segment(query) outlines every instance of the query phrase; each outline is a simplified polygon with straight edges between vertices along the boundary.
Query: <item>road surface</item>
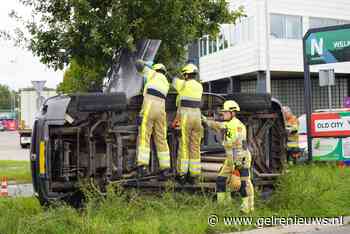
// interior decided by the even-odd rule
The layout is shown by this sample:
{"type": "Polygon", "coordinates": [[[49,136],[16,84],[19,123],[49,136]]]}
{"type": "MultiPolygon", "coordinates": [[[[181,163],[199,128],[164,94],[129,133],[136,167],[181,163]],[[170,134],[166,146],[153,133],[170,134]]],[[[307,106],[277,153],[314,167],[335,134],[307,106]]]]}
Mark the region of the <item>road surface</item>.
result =
{"type": "MultiPolygon", "coordinates": [[[[349,234],[350,232],[350,217],[343,217],[343,225],[339,224],[335,224],[319,225],[315,224],[303,225],[298,225],[280,226],[257,229],[254,229],[249,231],[237,232],[236,233],[247,234],[349,234]]],[[[231,233],[231,234],[235,234],[235,233],[231,233]]]]}
{"type": "Polygon", "coordinates": [[[8,186],[8,195],[11,197],[29,197],[33,196],[34,192],[33,189],[33,185],[31,184],[12,184],[8,186]]]}
{"type": "Polygon", "coordinates": [[[346,225],[344,226],[331,229],[327,229],[323,230],[322,229],[311,232],[308,232],[308,234],[331,234],[329,233],[334,234],[349,234],[350,232],[350,225],[346,225]]]}
{"type": "Polygon", "coordinates": [[[5,132],[0,132],[0,160],[29,160],[29,149],[21,149],[21,147],[19,143],[19,135],[17,131],[3,131],[5,132]]]}

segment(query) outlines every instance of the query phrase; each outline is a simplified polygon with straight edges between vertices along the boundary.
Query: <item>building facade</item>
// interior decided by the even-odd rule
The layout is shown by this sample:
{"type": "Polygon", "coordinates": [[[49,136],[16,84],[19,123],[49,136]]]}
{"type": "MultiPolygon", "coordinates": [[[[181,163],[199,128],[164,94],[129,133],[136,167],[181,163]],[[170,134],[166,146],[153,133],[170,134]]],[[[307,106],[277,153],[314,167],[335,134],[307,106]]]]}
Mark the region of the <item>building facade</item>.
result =
{"type": "MultiPolygon", "coordinates": [[[[280,100],[282,104],[290,106],[295,113],[300,114],[304,113],[303,53],[302,38],[308,29],[318,27],[346,24],[350,23],[350,2],[343,0],[322,1],[316,0],[232,0],[229,7],[233,10],[240,6],[244,6],[247,17],[242,19],[234,25],[222,25],[221,33],[216,39],[205,36],[199,39],[197,44],[198,48],[200,71],[200,77],[205,82],[207,90],[223,93],[236,92],[264,92],[266,89],[265,85],[266,71],[270,70],[271,78],[271,94],[280,100]]],[[[328,88],[318,86],[318,70],[332,68],[336,71],[336,85],[332,87],[332,107],[342,107],[344,98],[350,95],[350,62],[340,64],[333,64],[312,66],[313,109],[328,108],[328,88]]]]}

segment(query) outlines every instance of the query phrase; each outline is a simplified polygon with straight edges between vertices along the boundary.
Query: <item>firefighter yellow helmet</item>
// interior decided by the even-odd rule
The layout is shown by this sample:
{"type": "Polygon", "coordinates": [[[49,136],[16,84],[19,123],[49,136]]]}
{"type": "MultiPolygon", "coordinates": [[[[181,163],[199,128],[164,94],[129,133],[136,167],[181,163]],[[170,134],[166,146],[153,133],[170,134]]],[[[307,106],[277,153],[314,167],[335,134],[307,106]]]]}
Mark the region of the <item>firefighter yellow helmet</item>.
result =
{"type": "Polygon", "coordinates": [[[163,64],[159,63],[155,64],[152,66],[152,68],[153,70],[158,71],[163,71],[165,74],[167,72],[166,68],[163,64]]]}
{"type": "Polygon", "coordinates": [[[240,107],[239,107],[238,103],[232,100],[227,100],[229,101],[225,101],[223,107],[222,111],[221,109],[222,112],[229,111],[234,111],[238,112],[240,111],[240,107]]]}
{"type": "Polygon", "coordinates": [[[187,65],[183,67],[182,72],[182,74],[190,74],[194,73],[197,74],[198,72],[198,67],[196,65],[192,64],[187,64],[187,65]]]}

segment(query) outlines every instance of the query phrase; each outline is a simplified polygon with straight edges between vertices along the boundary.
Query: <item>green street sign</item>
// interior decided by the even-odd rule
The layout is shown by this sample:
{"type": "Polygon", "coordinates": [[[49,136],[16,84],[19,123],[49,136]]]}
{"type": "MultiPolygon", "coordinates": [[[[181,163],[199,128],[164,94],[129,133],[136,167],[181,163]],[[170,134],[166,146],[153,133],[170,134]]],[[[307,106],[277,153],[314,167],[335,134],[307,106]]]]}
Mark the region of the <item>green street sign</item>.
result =
{"type": "MultiPolygon", "coordinates": [[[[304,72],[304,101],[307,120],[307,141],[308,149],[312,149],[313,143],[312,141],[313,137],[311,134],[311,125],[312,103],[312,88],[310,74],[310,65],[324,64],[346,62],[350,62],[350,24],[345,25],[341,25],[311,29],[307,31],[303,38],[303,50],[304,72]]],[[[313,150],[308,150],[308,159],[309,161],[313,160],[313,150]]],[[[347,140],[345,145],[345,149],[349,148],[349,142],[347,140]]],[[[350,159],[349,153],[349,149],[345,153],[346,157],[350,159]]],[[[315,157],[323,155],[318,151],[315,157]]],[[[335,155],[340,155],[339,152],[335,155]]]]}
{"type": "Polygon", "coordinates": [[[345,62],[350,60],[350,28],[343,28],[345,29],[327,30],[329,31],[312,32],[307,36],[306,41],[306,55],[308,65],[325,64],[332,63],[345,62]]]}

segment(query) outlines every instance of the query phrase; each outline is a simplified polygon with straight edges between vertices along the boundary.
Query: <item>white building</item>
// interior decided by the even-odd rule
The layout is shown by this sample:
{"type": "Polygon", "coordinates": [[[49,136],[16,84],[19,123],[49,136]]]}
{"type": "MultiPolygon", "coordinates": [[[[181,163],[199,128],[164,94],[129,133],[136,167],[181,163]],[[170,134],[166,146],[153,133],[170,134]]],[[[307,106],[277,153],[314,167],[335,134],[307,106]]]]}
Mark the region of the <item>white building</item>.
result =
{"type": "MultiPolygon", "coordinates": [[[[323,1],[319,0],[231,0],[230,9],[236,9],[242,5],[245,9],[247,16],[235,25],[222,25],[222,34],[217,38],[213,39],[206,36],[200,39],[198,43],[198,48],[201,79],[207,83],[206,88],[214,92],[253,92],[265,90],[263,86],[266,72],[269,66],[271,73],[271,94],[276,97],[285,105],[289,105],[296,113],[300,114],[304,112],[303,89],[303,62],[302,37],[309,28],[343,24],[350,23],[350,2],[346,0],[323,1]]],[[[327,88],[319,88],[317,75],[320,68],[334,68],[337,74],[336,85],[333,89],[333,106],[342,107],[344,97],[349,96],[350,88],[350,63],[335,64],[312,66],[310,71],[314,74],[313,82],[313,108],[328,108],[327,88]]]]}

